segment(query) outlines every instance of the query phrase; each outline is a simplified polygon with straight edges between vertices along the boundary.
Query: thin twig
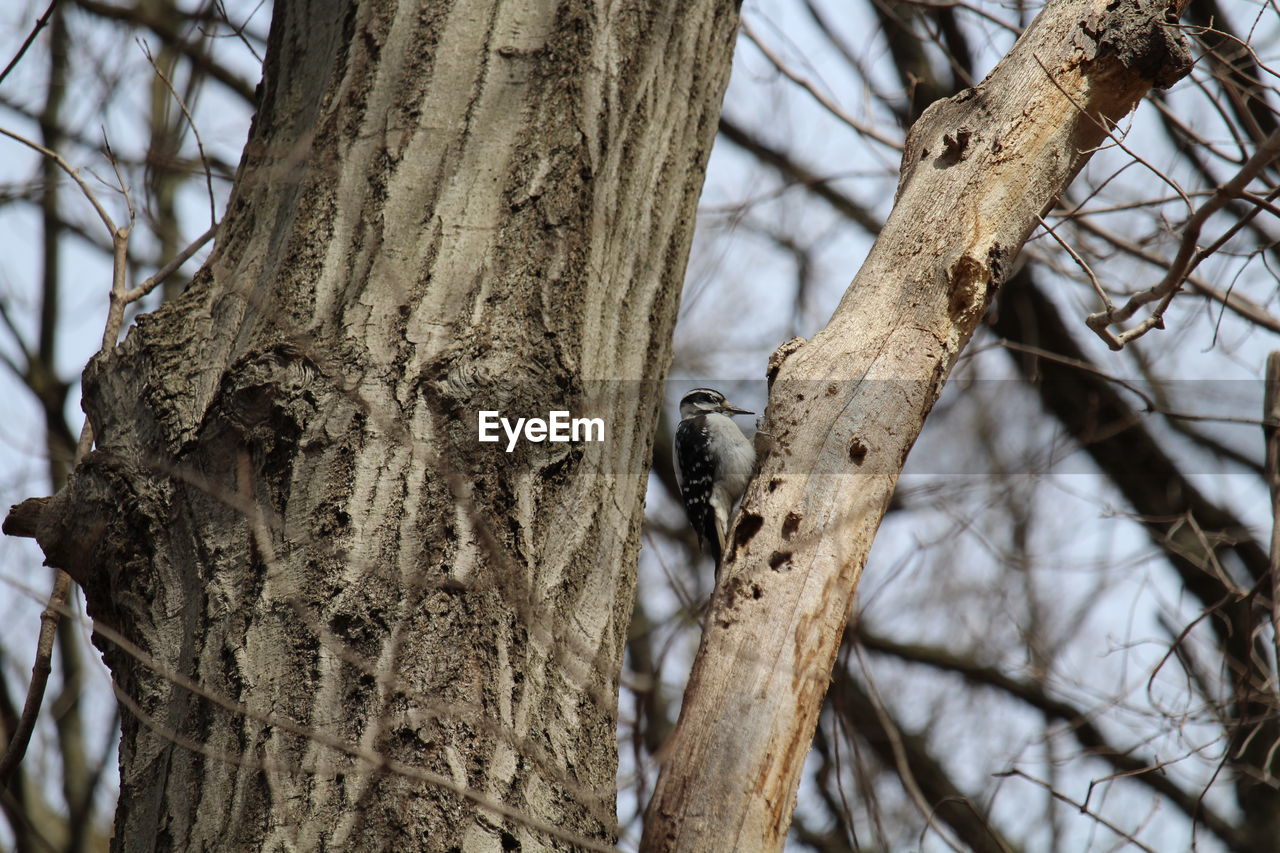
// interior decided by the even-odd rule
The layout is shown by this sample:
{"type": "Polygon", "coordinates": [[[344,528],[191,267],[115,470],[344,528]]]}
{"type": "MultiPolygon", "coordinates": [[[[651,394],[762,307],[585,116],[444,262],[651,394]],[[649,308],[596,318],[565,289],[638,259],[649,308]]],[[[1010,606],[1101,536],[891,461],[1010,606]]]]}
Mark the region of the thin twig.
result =
{"type": "Polygon", "coordinates": [[[161,284],[184,264],[197,252],[213,238],[217,231],[218,223],[215,223],[154,274],[136,286],[126,291],[125,296],[126,305],[144,297],[161,284]]]}
{"type": "Polygon", "coordinates": [[[55,10],[58,0],[51,0],[50,4],[42,15],[36,22],[34,26],[15,55],[0,73],[0,84],[5,79],[21,60],[41,30],[47,25],[55,10]]]}
{"type": "Polygon", "coordinates": [[[1194,422],[1228,423],[1255,426],[1265,426],[1264,422],[1254,418],[1230,415],[1210,415],[1196,414],[1168,409],[1131,382],[1112,375],[1085,361],[1068,357],[1036,346],[1024,344],[1002,338],[995,342],[997,346],[1019,352],[1023,352],[1043,359],[1075,368],[1115,384],[1136,395],[1143,401],[1146,413],[1158,413],[1167,419],[1194,422]]]}
{"type": "Polygon", "coordinates": [[[1093,271],[1080,255],[1068,244],[1056,232],[1043,218],[1037,214],[1037,219],[1044,231],[1058,243],[1071,257],[1088,277],[1090,282],[1103,304],[1109,310],[1113,309],[1112,303],[1093,271]]]}
{"type": "Polygon", "coordinates": [[[85,195],[89,200],[102,221],[113,234],[116,229],[115,224],[92,190],[80,175],[79,170],[73,167],[61,156],[47,148],[27,138],[0,126],[0,134],[8,137],[34,150],[51,159],[65,172],[76,181],[85,195]]]}
{"type": "Polygon", "coordinates": [[[1263,429],[1266,445],[1266,476],[1270,493],[1273,523],[1270,546],[1270,570],[1273,641],[1276,648],[1277,658],[1280,662],[1280,351],[1274,351],[1267,357],[1263,415],[1264,421],[1263,429]]]}
{"type": "Polygon", "coordinates": [[[1096,813],[1089,810],[1087,804],[1077,802],[1059,792],[1046,782],[1030,775],[1019,769],[1014,768],[995,774],[998,777],[1019,777],[1040,786],[1056,799],[1070,805],[1091,818],[1120,837],[1135,845],[1147,853],[1156,853],[1153,849],[1139,841],[1133,834],[1125,831],[1096,813]]]}
{"type": "Polygon", "coordinates": [[[944,2],[929,2],[925,0],[905,0],[910,5],[933,10],[946,9],[963,9],[1003,29],[1017,37],[1021,35],[1023,31],[1020,27],[1002,20],[993,14],[984,10],[977,4],[973,4],[951,0],[944,2]]]}
{"type": "Polygon", "coordinates": [[[1081,104],[1058,81],[1037,55],[1033,54],[1033,58],[1044,72],[1049,80],[1058,90],[1075,108],[1079,113],[1088,119],[1098,128],[1121,150],[1173,189],[1185,204],[1189,212],[1195,210],[1182,187],[1175,181],[1127,146],[1122,137],[1115,133],[1112,125],[1098,118],[1095,114],[1090,112],[1081,104]]]}
{"type": "MultiPolygon", "coordinates": [[[[866,694],[868,702],[879,723],[892,752],[896,772],[905,791],[925,821],[922,833],[931,828],[947,846],[956,851],[963,851],[957,840],[953,840],[951,827],[945,827],[937,823],[936,806],[931,805],[921,789],[913,771],[902,740],[902,734],[894,720],[890,718],[881,696],[872,682],[868,680],[866,694]]],[[[860,662],[865,670],[866,665],[859,654],[860,662]]],[[[841,677],[852,678],[847,673],[841,677]]]]}
{"type": "Polygon", "coordinates": [[[1110,308],[1088,315],[1086,324],[1113,349],[1117,350],[1153,328],[1163,328],[1163,313],[1182,284],[1199,263],[1262,208],[1257,206],[1218,241],[1206,250],[1197,250],[1197,240],[1206,220],[1233,199],[1239,198],[1249,183],[1280,156],[1280,130],[1265,140],[1249,160],[1232,179],[1221,187],[1187,220],[1178,251],[1161,281],[1149,288],[1133,295],[1120,309],[1110,308]],[[1145,319],[1133,328],[1116,336],[1108,327],[1131,318],[1140,307],[1160,299],[1160,305],[1145,319]]]}
{"type": "MultiPolygon", "coordinates": [[[[243,24],[237,25],[231,22],[223,0],[215,0],[214,7],[221,16],[223,22],[230,28],[233,33],[259,64],[263,63],[263,56],[245,35],[249,21],[253,18],[266,2],[266,0],[258,0],[257,4],[247,15],[243,24]]],[[[214,32],[206,32],[203,27],[197,27],[201,33],[211,38],[222,38],[214,32]]],[[[261,42],[266,41],[259,37],[255,36],[261,42]]]]}
{"type": "MultiPolygon", "coordinates": [[[[26,754],[43,699],[51,669],[53,645],[60,613],[65,609],[72,578],[64,571],[58,569],[46,608],[42,614],[32,678],[18,725],[0,760],[0,787],[4,787],[26,754]]],[[[28,146],[50,159],[75,180],[111,234],[113,247],[113,270],[109,309],[102,342],[103,351],[115,344],[123,323],[124,307],[127,303],[127,261],[128,245],[135,214],[133,203],[118,165],[113,159],[112,164],[128,208],[129,222],[125,227],[117,226],[97,197],[75,168],[57,153],[6,129],[0,127],[0,133],[28,146]]],[[[74,460],[78,464],[92,447],[93,435],[87,418],[83,425],[74,460]]]]}
{"type": "Polygon", "coordinates": [[[32,735],[42,702],[50,673],[53,647],[59,615],[66,604],[70,590],[71,578],[66,572],[58,570],[53,589],[41,617],[36,654],[32,669],[32,679],[17,726],[0,761],[0,788],[5,788],[24,757],[32,735]]]}
{"type": "Polygon", "coordinates": [[[874,126],[861,121],[848,113],[809,81],[793,72],[781,57],[761,40],[755,33],[747,19],[743,17],[741,24],[743,33],[782,74],[805,90],[824,108],[833,116],[859,133],[899,152],[903,150],[903,143],[886,135],[874,126]]]}
{"type": "MultiPolygon", "coordinates": [[[[1274,332],[1280,333],[1280,319],[1269,313],[1261,306],[1245,297],[1214,286],[1199,276],[1192,274],[1186,280],[1196,292],[1223,305],[1248,321],[1274,332]]],[[[1116,248],[1129,255],[1161,269],[1167,268],[1167,260],[1085,218],[1075,218],[1075,226],[1105,240],[1116,248]]]]}
{"type": "Polygon", "coordinates": [[[184,115],[193,133],[204,170],[209,203],[211,230],[217,225],[216,203],[212,187],[212,178],[210,164],[196,123],[184,100],[155,60],[148,45],[140,39],[136,39],[156,74],[169,90],[184,115]]]}
{"type": "MultiPolygon", "coordinates": [[[[35,360],[20,331],[10,315],[6,302],[0,299],[0,320],[12,336],[23,358],[24,364],[29,365],[35,360]]],[[[24,378],[27,371],[18,369],[15,364],[13,369],[18,378],[24,378]]]]}
{"type": "MultiPolygon", "coordinates": [[[[1087,198],[1068,211],[1051,210],[1048,215],[1062,220],[1075,222],[1084,217],[1113,213],[1122,213],[1146,207],[1155,207],[1179,200],[1179,196],[1165,196],[1118,203],[1085,209],[1083,205],[1087,202],[1087,198]]],[[[1187,197],[1193,198],[1210,196],[1214,190],[1205,189],[1203,190],[1189,190],[1185,193],[1187,197]]]]}

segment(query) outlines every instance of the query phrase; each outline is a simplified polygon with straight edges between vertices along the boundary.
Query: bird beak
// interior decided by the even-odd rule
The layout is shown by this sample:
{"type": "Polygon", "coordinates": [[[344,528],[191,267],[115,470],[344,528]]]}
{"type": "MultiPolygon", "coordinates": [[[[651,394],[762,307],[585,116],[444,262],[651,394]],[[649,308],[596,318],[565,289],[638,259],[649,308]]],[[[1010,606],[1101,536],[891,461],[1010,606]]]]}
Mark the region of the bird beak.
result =
{"type": "Polygon", "coordinates": [[[754,412],[738,408],[730,404],[726,401],[723,407],[724,411],[734,414],[754,414],[754,412]]]}

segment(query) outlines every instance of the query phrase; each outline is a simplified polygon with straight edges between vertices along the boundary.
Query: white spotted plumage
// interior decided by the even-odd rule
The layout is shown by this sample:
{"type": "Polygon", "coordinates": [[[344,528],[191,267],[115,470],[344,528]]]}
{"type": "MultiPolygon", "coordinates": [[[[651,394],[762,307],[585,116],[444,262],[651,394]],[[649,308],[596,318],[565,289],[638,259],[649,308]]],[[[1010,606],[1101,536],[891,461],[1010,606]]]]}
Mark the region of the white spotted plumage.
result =
{"type": "Polygon", "coordinates": [[[729,404],[719,391],[699,387],[685,394],[680,403],[681,420],[676,430],[674,444],[677,480],[689,520],[703,546],[709,547],[718,569],[723,551],[732,511],[753,473],[756,459],[754,447],[730,416],[734,414],[752,414],[729,404]]]}

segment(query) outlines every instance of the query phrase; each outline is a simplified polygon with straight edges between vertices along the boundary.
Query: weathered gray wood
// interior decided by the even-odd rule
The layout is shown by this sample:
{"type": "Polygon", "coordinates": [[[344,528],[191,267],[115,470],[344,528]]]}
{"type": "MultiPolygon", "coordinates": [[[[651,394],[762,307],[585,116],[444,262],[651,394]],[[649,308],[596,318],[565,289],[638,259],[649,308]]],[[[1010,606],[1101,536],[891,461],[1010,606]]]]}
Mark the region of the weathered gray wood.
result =
{"type": "Polygon", "coordinates": [[[1164,23],[1181,10],[1176,3],[1151,0],[1051,0],[1001,63],[977,87],[928,108],[909,134],[894,211],[827,327],[809,342],[794,342],[775,355],[767,427],[774,436],[774,451],[747,492],[665,764],[647,814],[642,851],[779,850],[793,809],[798,781],[863,564],[903,463],[956,358],[976,327],[1040,215],[1064,189],[1105,136],[1101,124],[1126,116],[1152,85],[1170,85],[1190,64],[1178,32],[1164,23]]]}
{"type": "Polygon", "coordinates": [[[730,63],[738,11],[732,1],[588,3],[541,0],[327,2],[277,2],[259,107],[215,252],[184,295],[138,323],[123,343],[88,369],[84,392],[98,447],[40,515],[40,543],[75,565],[125,708],[116,850],[557,850],[615,839],[616,687],[632,598],[648,458],[695,211],[730,63]],[[606,419],[606,444],[532,444],[511,454],[475,441],[478,408],[531,416],[562,408],[606,419]]]}

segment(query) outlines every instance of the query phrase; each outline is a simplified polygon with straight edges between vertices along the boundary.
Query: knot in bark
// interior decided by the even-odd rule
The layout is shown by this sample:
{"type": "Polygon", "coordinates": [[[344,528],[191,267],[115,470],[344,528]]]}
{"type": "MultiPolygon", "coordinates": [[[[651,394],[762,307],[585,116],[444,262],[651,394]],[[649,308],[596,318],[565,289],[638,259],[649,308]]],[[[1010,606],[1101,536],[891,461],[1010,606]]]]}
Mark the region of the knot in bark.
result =
{"type": "Polygon", "coordinates": [[[1113,0],[1095,32],[1082,24],[1082,29],[1086,35],[1097,40],[1096,56],[1114,56],[1122,66],[1161,88],[1167,88],[1182,78],[1192,67],[1192,58],[1177,26],[1179,14],[1177,0],[1113,0]]]}

